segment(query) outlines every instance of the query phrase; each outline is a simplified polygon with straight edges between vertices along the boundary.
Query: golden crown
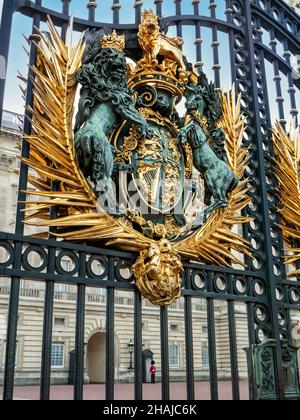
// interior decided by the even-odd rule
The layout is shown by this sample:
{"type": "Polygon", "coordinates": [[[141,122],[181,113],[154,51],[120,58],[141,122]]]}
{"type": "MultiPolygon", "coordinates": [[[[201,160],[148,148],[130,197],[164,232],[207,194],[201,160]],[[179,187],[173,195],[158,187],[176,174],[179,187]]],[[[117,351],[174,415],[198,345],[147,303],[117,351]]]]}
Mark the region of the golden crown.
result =
{"type": "Polygon", "coordinates": [[[152,11],[154,10],[144,10],[146,11],[142,12],[142,21],[149,20],[150,20],[154,21],[158,23],[159,19],[157,15],[156,16],[154,12],[152,11]]]}
{"type": "Polygon", "coordinates": [[[102,42],[102,48],[106,48],[106,49],[110,48],[121,52],[124,52],[125,48],[125,35],[118,36],[116,31],[114,30],[111,35],[107,35],[103,37],[102,42]]]}

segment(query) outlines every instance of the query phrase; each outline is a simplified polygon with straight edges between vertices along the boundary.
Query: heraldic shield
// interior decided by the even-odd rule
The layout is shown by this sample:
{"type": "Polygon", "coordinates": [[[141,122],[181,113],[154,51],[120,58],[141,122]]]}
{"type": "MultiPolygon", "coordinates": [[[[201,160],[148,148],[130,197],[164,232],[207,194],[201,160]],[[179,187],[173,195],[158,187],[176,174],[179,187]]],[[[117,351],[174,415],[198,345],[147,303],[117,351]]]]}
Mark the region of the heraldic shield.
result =
{"type": "Polygon", "coordinates": [[[139,134],[135,126],[131,126],[127,135],[119,136],[115,141],[116,161],[119,168],[128,170],[119,172],[119,182],[122,192],[123,203],[119,202],[119,207],[126,208],[126,212],[132,216],[136,223],[140,225],[140,229],[143,234],[151,238],[155,237],[154,226],[158,225],[165,226],[167,239],[174,239],[178,234],[179,228],[185,226],[185,216],[186,204],[181,201],[185,198],[184,191],[186,176],[186,169],[185,164],[190,156],[185,152],[185,148],[177,142],[178,131],[173,123],[166,124],[166,119],[162,119],[159,114],[147,107],[139,111],[144,115],[152,134],[147,138],[139,134]]]}
{"type": "Polygon", "coordinates": [[[208,264],[227,266],[233,263],[242,264],[236,253],[250,255],[249,243],[233,230],[234,225],[250,222],[240,213],[250,202],[244,175],[247,164],[247,151],[242,146],[244,120],[241,114],[240,101],[234,90],[225,94],[214,88],[203,72],[195,69],[184,56],[182,46],[184,42],[181,38],[170,38],[161,31],[159,18],[151,11],[145,11],[135,41],[124,34],[88,31],[76,47],[64,44],[50,20],[48,36],[40,32],[37,45],[39,66],[35,69],[35,101],[32,122],[33,134],[24,138],[32,145],[30,157],[23,162],[34,170],[29,180],[37,192],[29,194],[44,198],[40,203],[33,202],[27,206],[27,223],[47,227],[56,227],[56,231],[44,235],[54,234],[63,240],[96,242],[100,246],[106,246],[140,253],[132,269],[137,285],[143,296],[156,305],[171,304],[180,297],[183,259],[193,259],[208,264]],[[74,122],[75,99],[79,85],[81,89],[77,115],[74,122]],[[49,218],[52,206],[59,209],[56,220],[49,218]],[[57,187],[55,192],[51,187],[54,181],[57,187]]]}

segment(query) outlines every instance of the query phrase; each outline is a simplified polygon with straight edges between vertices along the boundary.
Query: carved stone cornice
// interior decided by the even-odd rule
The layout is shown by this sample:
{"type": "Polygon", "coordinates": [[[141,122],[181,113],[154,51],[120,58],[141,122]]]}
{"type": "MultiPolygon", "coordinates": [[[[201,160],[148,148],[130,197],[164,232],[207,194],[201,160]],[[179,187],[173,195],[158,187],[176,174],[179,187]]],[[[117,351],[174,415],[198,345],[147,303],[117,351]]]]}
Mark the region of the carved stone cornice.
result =
{"type": "Polygon", "coordinates": [[[15,131],[8,131],[2,128],[0,130],[0,138],[10,139],[11,140],[20,141],[21,136],[19,132],[15,131]]]}

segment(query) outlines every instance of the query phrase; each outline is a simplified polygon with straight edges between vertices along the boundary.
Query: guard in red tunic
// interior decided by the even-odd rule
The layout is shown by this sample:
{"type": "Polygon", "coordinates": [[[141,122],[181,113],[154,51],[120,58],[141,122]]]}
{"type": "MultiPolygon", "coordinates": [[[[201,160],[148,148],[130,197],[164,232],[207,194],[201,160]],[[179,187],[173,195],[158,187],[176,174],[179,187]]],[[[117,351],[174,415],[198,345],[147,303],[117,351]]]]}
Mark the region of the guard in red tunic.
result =
{"type": "Polygon", "coordinates": [[[151,383],[154,384],[155,384],[156,378],[156,374],[157,370],[156,367],[155,362],[156,361],[152,360],[150,369],[151,377],[151,383]]]}

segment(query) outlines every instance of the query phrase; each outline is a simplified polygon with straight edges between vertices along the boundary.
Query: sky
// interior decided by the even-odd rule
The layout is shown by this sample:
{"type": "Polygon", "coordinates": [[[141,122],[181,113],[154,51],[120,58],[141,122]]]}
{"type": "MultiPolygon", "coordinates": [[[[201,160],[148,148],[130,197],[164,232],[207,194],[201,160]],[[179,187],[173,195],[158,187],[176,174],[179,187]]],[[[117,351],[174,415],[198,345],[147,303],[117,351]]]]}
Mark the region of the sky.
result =
{"type": "MultiPolygon", "coordinates": [[[[17,73],[19,69],[25,75],[27,72],[26,56],[23,50],[25,43],[22,33],[28,36],[31,32],[31,20],[17,13],[14,18],[10,54],[7,70],[7,81],[5,99],[5,109],[19,113],[23,113],[23,104],[21,100],[18,86],[17,73]]],[[[211,69],[213,62],[212,50],[210,46],[212,39],[212,33],[210,29],[203,28],[204,47],[208,52],[206,59],[206,70],[209,74],[210,79],[214,77],[213,73],[211,69]]],[[[184,30],[184,37],[186,41],[185,51],[188,55],[191,62],[196,62],[194,42],[195,38],[195,29],[187,26],[184,30]]],[[[98,21],[107,22],[112,22],[111,0],[99,0],[100,5],[96,10],[96,17],[98,21]]],[[[120,21],[123,23],[133,23],[134,19],[134,0],[121,0],[123,6],[120,11],[120,21]]],[[[87,0],[72,0],[70,11],[79,17],[86,18],[88,11],[86,7],[87,0]]],[[[173,0],[165,0],[163,11],[164,15],[175,15],[175,6],[173,0]]],[[[43,0],[43,6],[57,10],[61,10],[61,0],[43,0]]],[[[220,41],[222,45],[220,49],[224,52],[224,61],[229,53],[228,47],[226,52],[226,49],[228,36],[225,34],[220,34],[220,41]]],[[[189,14],[193,13],[192,1],[184,1],[182,4],[182,13],[189,14]]],[[[229,89],[233,82],[227,78],[228,71],[224,67],[222,85],[229,89]]],[[[225,5],[225,1],[221,0],[217,12],[218,17],[224,18],[225,5]]],[[[155,9],[154,0],[143,0],[144,9],[155,9]]],[[[209,15],[209,0],[202,0],[201,3],[203,10],[203,14],[209,15]]],[[[169,34],[175,35],[174,27],[169,34]]],[[[4,0],[0,0],[1,4],[4,0]]]]}
{"type": "MultiPolygon", "coordinates": [[[[18,70],[25,75],[27,74],[27,58],[23,48],[25,42],[22,34],[29,36],[32,30],[32,24],[30,19],[18,14],[14,16],[10,53],[7,69],[7,79],[4,108],[7,110],[18,113],[23,113],[24,107],[21,97],[17,75],[18,70]]],[[[221,67],[221,84],[224,90],[229,90],[233,84],[230,76],[229,50],[228,35],[219,31],[218,35],[220,43],[219,51],[221,67]]],[[[202,48],[203,52],[204,70],[207,74],[210,80],[214,80],[214,72],[212,71],[213,61],[213,54],[211,46],[212,38],[212,32],[210,28],[202,28],[202,32],[203,44],[202,48]]],[[[195,40],[195,31],[194,27],[184,27],[183,34],[185,41],[184,51],[191,62],[195,63],[196,57],[194,42],[195,40]]],[[[112,13],[111,8],[112,0],[97,0],[100,5],[96,10],[96,20],[103,22],[112,22],[112,13]]],[[[122,7],[120,11],[120,21],[123,23],[133,23],[134,19],[134,10],[133,5],[136,0],[121,0],[122,7]]],[[[70,10],[76,17],[86,18],[88,12],[86,6],[88,0],[72,0],[70,10]]],[[[175,9],[174,0],[164,0],[163,5],[163,14],[166,16],[175,15],[175,9]]],[[[225,19],[225,0],[217,0],[216,14],[218,19],[225,19]]],[[[61,0],[43,0],[43,6],[60,11],[62,3],[61,0]]],[[[183,0],[182,3],[182,14],[193,14],[193,9],[192,0],[183,0]]],[[[205,16],[210,16],[209,6],[210,0],[201,0],[200,5],[200,13],[205,16]]],[[[151,8],[155,10],[154,0],[143,0],[143,8],[147,10],[151,8]]],[[[286,100],[284,105],[289,106],[289,96],[287,90],[288,86],[284,86],[284,90],[283,95],[286,100]]],[[[274,109],[272,115],[276,116],[276,101],[272,101],[274,109]]],[[[175,36],[175,28],[170,28],[170,35],[175,36]]],[[[0,14],[2,8],[3,0],[0,0],[0,14]]],[[[269,94],[274,100],[274,91],[269,94]]],[[[268,34],[264,34],[264,38],[268,38],[268,34]]],[[[300,103],[300,96],[297,101],[300,103]]],[[[269,89],[272,90],[271,83],[269,89]]]]}

